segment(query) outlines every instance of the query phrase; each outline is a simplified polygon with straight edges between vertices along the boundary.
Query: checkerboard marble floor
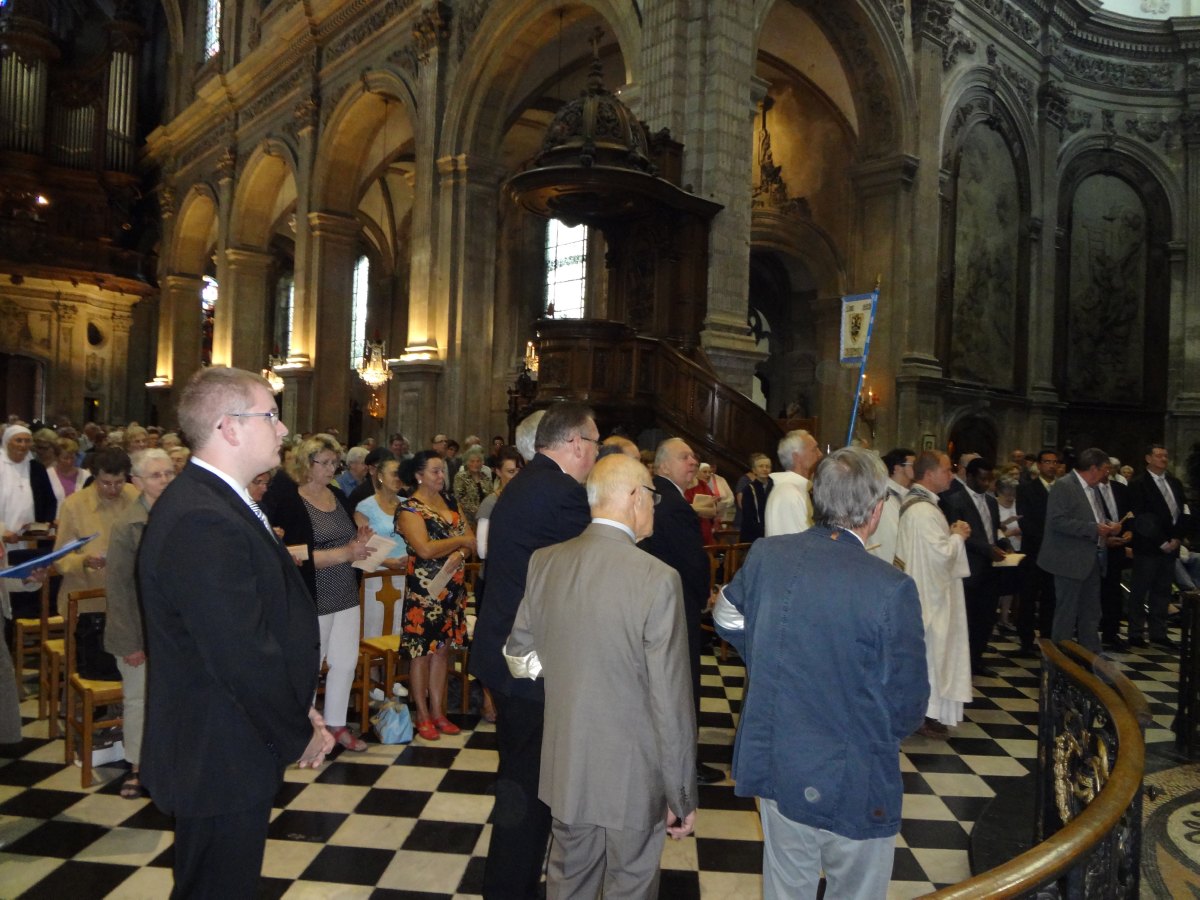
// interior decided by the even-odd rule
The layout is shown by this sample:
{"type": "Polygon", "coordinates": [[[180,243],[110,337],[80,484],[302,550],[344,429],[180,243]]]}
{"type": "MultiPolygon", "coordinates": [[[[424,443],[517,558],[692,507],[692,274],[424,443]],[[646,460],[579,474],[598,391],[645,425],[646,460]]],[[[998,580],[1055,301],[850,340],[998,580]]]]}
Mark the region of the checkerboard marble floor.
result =
{"type": "MultiPolygon", "coordinates": [[[[478,896],[490,827],[493,775],[497,761],[494,727],[471,716],[462,716],[463,734],[427,744],[418,738],[409,746],[372,745],[364,754],[343,753],[318,771],[290,770],[275,804],[260,896],[296,898],[462,898],[478,896]]],[[[131,801],[118,797],[121,767],[101,767],[97,786],[82,791],[77,767],[63,767],[63,742],[46,740],[46,723],[33,720],[35,701],[25,702],[24,742],[0,749],[0,898],[162,898],[170,892],[172,851],[171,822],[146,799],[131,801]]],[[[997,677],[976,679],[976,698],[947,743],[916,736],[903,743],[904,813],[889,898],[913,897],[969,877],[968,844],[971,828],[990,799],[1035,765],[1038,679],[1037,660],[1015,657],[1016,645],[997,640],[986,661],[997,677]]],[[[737,797],[730,781],[701,788],[695,837],[665,846],[660,897],[673,899],[761,897],[761,833],[753,801],[737,797]]],[[[710,655],[704,659],[700,758],[728,771],[735,723],[744,687],[744,669],[734,656],[725,664],[710,655]]],[[[1153,649],[1117,656],[1131,679],[1149,698],[1155,718],[1147,742],[1170,742],[1179,664],[1164,652],[1153,649]]]]}

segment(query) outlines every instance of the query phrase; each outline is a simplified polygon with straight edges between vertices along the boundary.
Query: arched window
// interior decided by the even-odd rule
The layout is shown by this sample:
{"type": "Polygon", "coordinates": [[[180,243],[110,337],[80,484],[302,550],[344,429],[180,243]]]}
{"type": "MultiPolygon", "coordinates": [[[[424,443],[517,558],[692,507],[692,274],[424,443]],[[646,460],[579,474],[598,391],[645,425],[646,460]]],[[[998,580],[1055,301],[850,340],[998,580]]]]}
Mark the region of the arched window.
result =
{"type": "Polygon", "coordinates": [[[546,251],[546,315],[558,318],[583,318],[585,311],[586,275],[588,230],[583,224],[572,228],[555,219],[550,219],[547,226],[546,251]]]}
{"type": "Polygon", "coordinates": [[[359,257],[354,266],[352,293],[350,367],[354,370],[363,362],[365,351],[366,327],[370,264],[368,258],[364,255],[359,257]]]}
{"type": "Polygon", "coordinates": [[[218,284],[215,278],[205,275],[202,280],[203,284],[200,292],[201,306],[202,329],[201,364],[206,367],[212,365],[213,338],[215,319],[215,307],[219,293],[218,284]]]}
{"type": "Polygon", "coordinates": [[[294,325],[294,307],[295,285],[294,274],[288,273],[279,278],[276,293],[275,325],[273,338],[276,354],[286,359],[290,352],[290,343],[294,325]]]}
{"type": "Polygon", "coordinates": [[[206,0],[206,7],[204,41],[204,59],[208,60],[217,55],[221,48],[220,28],[222,13],[222,0],[206,0]]]}

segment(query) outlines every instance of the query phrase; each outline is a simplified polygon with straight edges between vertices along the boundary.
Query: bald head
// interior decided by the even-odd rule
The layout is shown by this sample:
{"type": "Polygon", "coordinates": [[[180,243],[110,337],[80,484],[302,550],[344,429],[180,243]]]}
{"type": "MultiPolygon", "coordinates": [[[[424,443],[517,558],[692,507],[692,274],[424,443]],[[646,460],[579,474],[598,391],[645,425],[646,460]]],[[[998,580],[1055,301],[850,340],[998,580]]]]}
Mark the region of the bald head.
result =
{"type": "Polygon", "coordinates": [[[668,438],[659,445],[655,459],[655,469],[657,474],[670,480],[682,490],[686,490],[694,480],[698,467],[698,461],[689,445],[680,438],[668,438]]]}
{"type": "Polygon", "coordinates": [[[650,535],[653,529],[654,490],[650,475],[640,461],[619,453],[600,458],[589,475],[586,484],[588,499],[593,517],[605,518],[620,522],[633,530],[638,541],[650,535]]]}
{"type": "Polygon", "coordinates": [[[634,441],[619,435],[611,435],[603,440],[600,452],[600,456],[607,456],[616,453],[621,453],[629,457],[640,461],[641,457],[640,451],[634,441]]]}

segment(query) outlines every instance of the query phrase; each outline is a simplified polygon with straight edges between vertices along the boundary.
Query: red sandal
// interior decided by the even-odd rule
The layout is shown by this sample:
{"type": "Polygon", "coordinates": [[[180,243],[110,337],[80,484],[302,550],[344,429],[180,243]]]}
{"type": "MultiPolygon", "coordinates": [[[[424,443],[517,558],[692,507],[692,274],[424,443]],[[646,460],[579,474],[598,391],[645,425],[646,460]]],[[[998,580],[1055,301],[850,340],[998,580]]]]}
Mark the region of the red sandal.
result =
{"type": "Polygon", "coordinates": [[[419,736],[428,741],[435,741],[440,739],[440,734],[433,720],[427,720],[422,722],[417,722],[415,727],[419,736]]]}
{"type": "Polygon", "coordinates": [[[444,715],[434,719],[432,723],[441,733],[449,735],[455,735],[460,733],[461,729],[453,723],[444,715]]]}
{"type": "Polygon", "coordinates": [[[355,752],[365,752],[368,748],[367,743],[350,732],[346,726],[333,729],[332,732],[336,742],[346,749],[355,752]]]}

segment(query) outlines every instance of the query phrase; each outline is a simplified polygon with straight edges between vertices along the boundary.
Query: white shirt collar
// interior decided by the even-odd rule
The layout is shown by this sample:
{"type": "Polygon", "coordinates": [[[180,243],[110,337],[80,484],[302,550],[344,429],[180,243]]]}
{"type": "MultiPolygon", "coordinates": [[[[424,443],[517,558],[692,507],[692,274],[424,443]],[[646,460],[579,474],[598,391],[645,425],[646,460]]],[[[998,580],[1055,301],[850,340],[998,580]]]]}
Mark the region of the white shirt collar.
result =
{"type": "Polygon", "coordinates": [[[250,506],[253,502],[245,485],[239,485],[233,477],[209,463],[193,455],[189,460],[189,464],[193,463],[218,477],[228,485],[250,506]]]}
{"type": "Polygon", "coordinates": [[[601,524],[619,529],[628,535],[630,539],[636,542],[636,537],[632,529],[623,523],[610,519],[602,517],[595,517],[591,520],[593,524],[601,524]]]}

